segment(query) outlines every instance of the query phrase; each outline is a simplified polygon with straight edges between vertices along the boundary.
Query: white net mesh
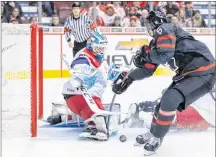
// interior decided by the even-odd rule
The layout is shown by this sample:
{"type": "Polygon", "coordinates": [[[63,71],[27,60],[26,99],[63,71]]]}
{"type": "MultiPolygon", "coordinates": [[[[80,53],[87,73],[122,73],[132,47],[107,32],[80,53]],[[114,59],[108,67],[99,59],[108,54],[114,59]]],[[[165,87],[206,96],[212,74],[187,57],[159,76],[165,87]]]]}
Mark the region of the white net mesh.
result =
{"type": "Polygon", "coordinates": [[[2,25],[2,78],[2,131],[3,135],[12,134],[29,135],[31,132],[31,88],[30,84],[31,84],[30,78],[31,66],[31,44],[30,25],[3,24],[2,25]]]}

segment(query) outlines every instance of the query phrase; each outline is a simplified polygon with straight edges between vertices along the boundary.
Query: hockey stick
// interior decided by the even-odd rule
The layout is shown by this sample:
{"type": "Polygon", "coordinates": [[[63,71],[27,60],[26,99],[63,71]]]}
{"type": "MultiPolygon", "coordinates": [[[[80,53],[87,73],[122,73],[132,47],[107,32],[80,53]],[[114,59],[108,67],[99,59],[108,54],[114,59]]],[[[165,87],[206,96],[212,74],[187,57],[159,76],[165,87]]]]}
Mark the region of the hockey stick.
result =
{"type": "MultiPolygon", "coordinates": [[[[98,115],[117,115],[122,114],[124,113],[116,112],[112,112],[106,111],[99,109],[91,95],[89,94],[87,89],[83,86],[82,86],[78,88],[83,96],[85,100],[89,106],[92,111],[96,113],[95,116],[98,115]]],[[[68,62],[65,58],[66,56],[67,55],[63,54],[62,53],[61,58],[67,66],[70,71],[71,69],[71,72],[76,73],[76,71],[72,71],[72,70],[69,63],[68,62]]]]}
{"type": "MultiPolygon", "coordinates": [[[[109,112],[111,112],[114,104],[114,99],[115,101],[116,94],[114,94],[112,99],[111,104],[109,110],[109,112]]],[[[109,130],[109,128],[110,124],[109,126],[110,122],[110,116],[108,116],[108,119],[106,125],[108,132],[109,130]]],[[[109,134],[108,133],[108,135],[109,135],[109,134]]]]}
{"type": "MultiPolygon", "coordinates": [[[[112,99],[111,104],[109,111],[110,112],[111,112],[114,104],[114,100],[115,100],[116,95],[115,93],[112,99]]],[[[122,81],[123,83],[125,81],[133,69],[133,67],[131,67],[129,71],[128,71],[126,75],[122,81]]],[[[108,116],[108,119],[106,124],[107,128],[108,132],[109,131],[110,123],[110,116],[108,116]]]]}

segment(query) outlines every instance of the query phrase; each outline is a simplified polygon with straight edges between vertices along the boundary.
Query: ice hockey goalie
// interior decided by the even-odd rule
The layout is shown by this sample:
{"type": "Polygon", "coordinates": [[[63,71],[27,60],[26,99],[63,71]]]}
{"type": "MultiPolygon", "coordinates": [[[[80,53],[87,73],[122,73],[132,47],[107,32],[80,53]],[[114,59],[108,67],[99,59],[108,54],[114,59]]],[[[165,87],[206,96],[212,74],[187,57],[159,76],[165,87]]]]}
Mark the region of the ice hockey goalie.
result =
{"type": "Polygon", "coordinates": [[[61,112],[61,107],[57,104],[53,104],[54,108],[59,108],[55,111],[57,112],[57,116],[52,116],[47,119],[50,124],[57,124],[62,122],[62,121],[74,119],[78,120],[83,118],[85,125],[85,129],[80,135],[80,137],[84,137],[103,141],[108,140],[108,131],[106,125],[106,120],[104,115],[99,115],[94,112],[91,108],[80,90],[81,86],[86,88],[89,94],[93,99],[98,109],[103,110],[105,109],[102,103],[101,98],[107,85],[107,80],[114,80],[119,76],[120,72],[112,70],[117,68],[108,65],[104,59],[104,57],[108,42],[105,36],[99,32],[94,32],[90,38],[86,47],[76,54],[72,62],[70,71],[73,76],[64,84],[63,91],[63,96],[66,103],[67,107],[62,107],[62,110],[67,110],[68,115],[63,113],[65,119],[63,119],[63,116],[58,116],[61,112]],[[77,118],[78,115],[80,118],[77,118]]]}

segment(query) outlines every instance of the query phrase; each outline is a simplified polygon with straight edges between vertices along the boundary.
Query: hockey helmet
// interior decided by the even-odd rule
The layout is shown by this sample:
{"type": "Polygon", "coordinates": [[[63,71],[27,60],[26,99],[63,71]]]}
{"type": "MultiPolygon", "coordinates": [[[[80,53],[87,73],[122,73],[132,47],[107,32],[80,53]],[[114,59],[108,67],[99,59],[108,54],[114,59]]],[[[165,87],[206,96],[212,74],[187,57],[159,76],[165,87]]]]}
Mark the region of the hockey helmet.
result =
{"type": "Polygon", "coordinates": [[[108,41],[106,37],[100,32],[96,31],[97,32],[92,32],[92,34],[90,38],[89,38],[87,42],[87,47],[86,45],[87,49],[88,49],[93,52],[99,61],[101,62],[104,57],[105,53],[107,49],[108,41]]]}
{"type": "Polygon", "coordinates": [[[167,22],[166,18],[162,15],[162,12],[158,11],[154,12],[156,11],[151,11],[145,21],[145,26],[146,26],[149,33],[149,35],[153,36],[154,34],[154,30],[158,28],[158,27],[164,23],[168,23],[167,22]]]}

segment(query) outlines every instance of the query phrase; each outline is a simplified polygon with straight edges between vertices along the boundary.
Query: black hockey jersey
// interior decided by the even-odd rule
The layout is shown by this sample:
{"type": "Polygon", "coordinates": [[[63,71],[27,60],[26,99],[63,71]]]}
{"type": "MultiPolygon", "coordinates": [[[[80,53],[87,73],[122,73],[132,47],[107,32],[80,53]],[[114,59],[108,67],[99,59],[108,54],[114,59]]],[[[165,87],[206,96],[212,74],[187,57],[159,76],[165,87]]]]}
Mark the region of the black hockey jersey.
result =
{"type": "Polygon", "coordinates": [[[151,50],[147,58],[151,63],[169,65],[170,68],[178,73],[183,75],[190,74],[196,75],[195,73],[197,73],[197,75],[203,75],[201,74],[212,73],[215,69],[215,60],[212,54],[208,48],[205,44],[197,40],[189,33],[185,31],[181,28],[174,25],[165,23],[160,26],[155,32],[153,41],[150,46],[151,46],[151,50]]]}
{"type": "MultiPolygon", "coordinates": [[[[172,24],[165,23],[158,27],[155,31],[154,36],[149,46],[151,50],[147,55],[146,59],[148,63],[152,63],[157,66],[161,64],[167,65],[174,71],[179,75],[187,76],[197,76],[215,72],[215,64],[216,66],[215,60],[212,54],[208,48],[205,44],[197,40],[189,33],[183,30],[183,29],[172,24]]],[[[144,71],[143,69],[142,73],[140,68],[131,73],[132,78],[136,80],[150,76],[144,67],[144,71]]]]}

